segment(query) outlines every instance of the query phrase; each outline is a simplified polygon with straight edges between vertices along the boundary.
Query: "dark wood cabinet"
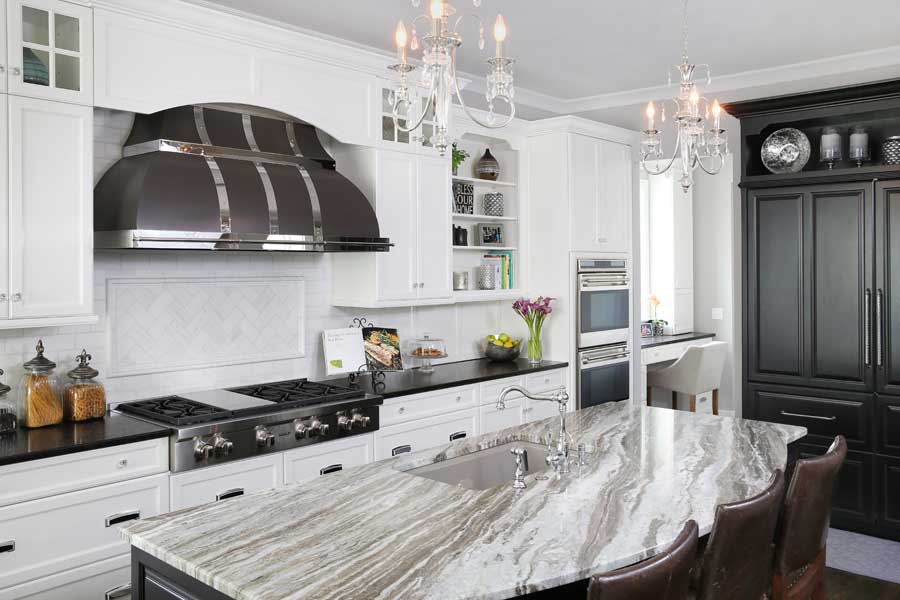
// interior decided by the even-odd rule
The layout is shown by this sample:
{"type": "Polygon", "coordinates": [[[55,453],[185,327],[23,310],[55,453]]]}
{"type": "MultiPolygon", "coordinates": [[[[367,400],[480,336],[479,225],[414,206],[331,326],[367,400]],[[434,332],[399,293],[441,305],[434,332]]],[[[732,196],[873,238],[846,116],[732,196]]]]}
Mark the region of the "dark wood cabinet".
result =
{"type": "Polygon", "coordinates": [[[874,209],[872,184],[863,182],[751,190],[747,192],[747,254],[748,268],[747,299],[749,379],[753,381],[810,386],[868,392],[873,383],[871,328],[874,276],[871,266],[873,258],[874,209]]]}
{"type": "Polygon", "coordinates": [[[875,419],[876,427],[876,448],[879,453],[900,457],[900,397],[892,397],[879,395],[876,405],[875,419]]]}
{"type": "Polygon", "coordinates": [[[883,393],[900,395],[900,181],[878,181],[876,185],[876,214],[877,230],[875,238],[876,242],[875,339],[875,361],[877,365],[877,390],[883,393]]]}
{"type": "Polygon", "coordinates": [[[230,597],[210,587],[196,579],[139,549],[132,547],[131,554],[132,600],[229,600],[230,597]]]}
{"type": "Polygon", "coordinates": [[[900,540],[900,458],[894,457],[876,456],[876,469],[878,485],[877,521],[883,534],[894,539],[900,540]]]}

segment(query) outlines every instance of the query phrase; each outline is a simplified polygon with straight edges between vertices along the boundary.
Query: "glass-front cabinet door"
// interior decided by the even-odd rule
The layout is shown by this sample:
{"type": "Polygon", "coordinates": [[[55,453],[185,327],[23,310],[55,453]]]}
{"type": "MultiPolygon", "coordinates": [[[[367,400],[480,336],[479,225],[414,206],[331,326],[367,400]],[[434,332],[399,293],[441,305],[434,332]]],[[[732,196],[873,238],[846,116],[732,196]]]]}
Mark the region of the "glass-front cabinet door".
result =
{"type": "Polygon", "coordinates": [[[91,9],[59,0],[7,0],[7,49],[9,69],[8,85],[10,93],[14,94],[82,104],[92,104],[93,47],[91,9]]]}
{"type": "MultiPolygon", "coordinates": [[[[381,87],[378,119],[380,128],[379,139],[382,144],[399,149],[403,149],[431,154],[436,152],[433,148],[431,141],[434,125],[434,108],[428,105],[427,99],[421,91],[414,97],[412,121],[417,121],[422,114],[422,111],[427,110],[421,125],[413,131],[405,132],[395,125],[392,110],[392,88],[389,84],[381,87]]],[[[400,126],[406,126],[405,121],[399,121],[400,126]]]]}

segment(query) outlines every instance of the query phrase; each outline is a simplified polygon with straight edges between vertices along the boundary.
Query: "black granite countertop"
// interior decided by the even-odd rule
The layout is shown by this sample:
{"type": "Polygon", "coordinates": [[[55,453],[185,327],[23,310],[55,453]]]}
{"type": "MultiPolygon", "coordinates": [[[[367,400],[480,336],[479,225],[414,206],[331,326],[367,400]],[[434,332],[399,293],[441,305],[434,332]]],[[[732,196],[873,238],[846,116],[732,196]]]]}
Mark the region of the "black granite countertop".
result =
{"type": "MultiPolygon", "coordinates": [[[[491,380],[524,375],[567,367],[567,362],[544,361],[539,365],[532,365],[524,358],[513,362],[491,362],[484,358],[466,361],[454,362],[435,365],[433,373],[423,373],[418,369],[410,369],[402,371],[386,372],[383,384],[373,387],[371,376],[363,375],[358,386],[368,392],[378,394],[386,398],[408,395],[482,382],[491,380]]],[[[347,377],[329,379],[330,383],[347,382],[347,377]]]]}
{"type": "Polygon", "coordinates": [[[15,434],[0,435],[0,466],[135,442],[169,436],[169,429],[116,413],[108,413],[104,419],[77,423],[66,422],[58,425],[29,430],[20,428],[15,434]]]}
{"type": "Polygon", "coordinates": [[[715,333],[693,332],[664,336],[657,336],[641,338],[641,349],[654,347],[663,345],[715,337],[715,333]]]}

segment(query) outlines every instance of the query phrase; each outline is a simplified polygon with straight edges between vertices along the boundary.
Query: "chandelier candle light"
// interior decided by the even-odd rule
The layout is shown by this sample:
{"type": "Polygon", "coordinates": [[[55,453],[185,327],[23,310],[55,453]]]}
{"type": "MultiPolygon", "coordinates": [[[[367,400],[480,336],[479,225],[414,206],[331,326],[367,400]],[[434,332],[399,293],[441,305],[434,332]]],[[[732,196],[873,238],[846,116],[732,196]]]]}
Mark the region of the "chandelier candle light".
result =
{"type": "MultiPolygon", "coordinates": [[[[419,127],[430,110],[434,113],[434,133],[429,141],[444,157],[450,144],[448,134],[451,104],[454,95],[469,117],[482,126],[489,128],[500,128],[510,123],[515,116],[514,94],[513,59],[504,56],[503,49],[508,31],[502,15],[497,16],[493,29],[496,46],[494,57],[487,59],[489,70],[486,80],[486,97],[489,112],[484,120],[473,114],[462,98],[457,80],[456,53],[463,41],[458,27],[467,16],[477,22],[479,33],[479,49],[484,50],[484,22],[477,15],[466,13],[456,18],[451,27],[451,19],[457,11],[447,0],[431,0],[430,15],[421,15],[412,20],[411,39],[404,21],[398,22],[395,32],[395,41],[399,63],[387,67],[397,74],[398,82],[390,97],[395,128],[404,132],[411,132],[419,127]],[[415,51],[422,45],[422,67],[420,84],[427,92],[427,101],[420,114],[416,115],[418,107],[415,85],[410,82],[410,75],[417,67],[409,63],[407,49],[415,51]],[[508,115],[503,118],[494,112],[496,100],[508,104],[508,115]],[[428,33],[420,41],[416,26],[421,20],[427,24],[428,33]]],[[[412,0],[412,5],[417,8],[422,0],[412,0]]],[[[476,8],[481,5],[481,0],[472,0],[476,8]]]]}
{"type": "MultiPolygon", "coordinates": [[[[698,167],[711,176],[720,172],[724,165],[724,159],[728,152],[726,131],[720,127],[722,110],[716,99],[711,103],[701,95],[694,79],[695,71],[699,68],[705,69],[707,85],[711,83],[709,65],[697,65],[690,63],[688,56],[687,0],[683,1],[683,51],[681,64],[674,66],[680,79],[678,96],[669,101],[677,130],[675,148],[670,159],[662,166],[658,163],[663,157],[661,133],[656,128],[656,106],[651,100],[646,107],[647,129],[643,131],[643,138],[641,146],[641,165],[650,175],[658,175],[670,170],[676,158],[680,158],[682,174],[679,182],[686,193],[693,183],[693,171],[698,167]]],[[[666,104],[662,103],[661,121],[666,122],[666,104]]],[[[671,67],[669,73],[669,83],[673,82],[671,67]]]]}

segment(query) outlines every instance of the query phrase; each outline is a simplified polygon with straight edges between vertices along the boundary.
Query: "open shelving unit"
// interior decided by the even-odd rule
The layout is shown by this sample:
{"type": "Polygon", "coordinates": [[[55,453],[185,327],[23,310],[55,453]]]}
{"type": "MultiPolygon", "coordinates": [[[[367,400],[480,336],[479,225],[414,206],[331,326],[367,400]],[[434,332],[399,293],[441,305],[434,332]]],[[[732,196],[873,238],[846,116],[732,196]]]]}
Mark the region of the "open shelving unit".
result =
{"type": "Polygon", "coordinates": [[[469,272],[469,290],[453,291],[453,302],[474,302],[513,299],[520,296],[519,283],[523,271],[521,266],[522,256],[520,249],[520,200],[518,191],[519,169],[519,153],[504,140],[475,135],[465,135],[457,141],[458,148],[468,151],[469,157],[459,167],[458,174],[452,177],[453,183],[464,183],[473,185],[474,201],[474,214],[462,214],[454,212],[454,204],[451,199],[450,209],[452,226],[467,228],[469,246],[452,246],[453,272],[465,271],[469,272]],[[480,265],[484,255],[494,252],[512,252],[512,287],[507,289],[477,290],[476,268],[480,265]],[[491,152],[500,164],[500,181],[479,179],[473,176],[476,164],[484,154],[486,148],[490,148],[491,152]],[[480,245],[475,237],[478,223],[503,225],[503,245],[480,245]],[[504,201],[504,212],[502,216],[491,216],[483,214],[483,196],[488,193],[502,193],[504,201]]]}

